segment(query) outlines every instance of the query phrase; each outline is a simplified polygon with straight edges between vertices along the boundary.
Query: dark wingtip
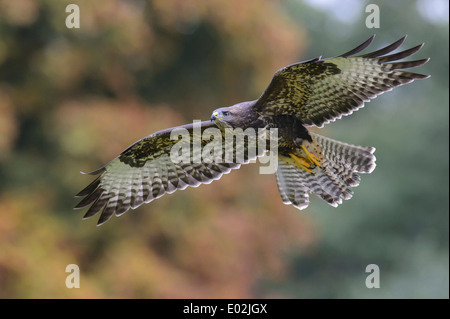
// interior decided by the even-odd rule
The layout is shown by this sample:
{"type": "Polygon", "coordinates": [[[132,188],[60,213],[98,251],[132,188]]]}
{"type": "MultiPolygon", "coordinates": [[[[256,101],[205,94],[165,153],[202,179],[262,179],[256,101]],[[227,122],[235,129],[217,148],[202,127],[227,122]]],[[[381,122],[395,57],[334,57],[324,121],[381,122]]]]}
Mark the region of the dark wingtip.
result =
{"type": "Polygon", "coordinates": [[[77,197],[83,197],[89,195],[95,191],[99,185],[100,183],[100,177],[98,177],[93,181],[86,187],[74,196],[77,197]]]}
{"type": "Polygon", "coordinates": [[[112,216],[113,215],[106,215],[102,213],[96,225],[97,227],[101,226],[107,222],[112,216]]]}
{"type": "Polygon", "coordinates": [[[347,52],[339,56],[340,57],[348,57],[357,53],[358,53],[366,48],[371,44],[375,37],[375,34],[374,34],[367,40],[366,41],[350,51],[347,52]]]}
{"type": "Polygon", "coordinates": [[[95,201],[83,217],[83,219],[86,219],[91,217],[99,213],[103,213],[105,206],[106,206],[109,199],[109,197],[107,196],[101,196],[104,194],[101,194],[96,196],[95,195],[96,199],[95,201]]]}
{"type": "Polygon", "coordinates": [[[375,58],[384,55],[393,51],[402,45],[407,37],[407,35],[406,35],[401,38],[393,43],[379,50],[372,52],[368,53],[364,55],[359,56],[359,57],[366,58],[375,58]]]}
{"type": "Polygon", "coordinates": [[[86,172],[80,171],[81,174],[86,175],[97,175],[105,171],[105,167],[102,167],[94,171],[90,172],[86,172]]]}
{"type": "Polygon", "coordinates": [[[384,56],[379,58],[379,62],[384,63],[388,62],[402,59],[410,56],[414,54],[420,50],[424,45],[424,43],[423,43],[416,46],[406,50],[396,53],[389,55],[384,56]]]}
{"type": "Polygon", "coordinates": [[[424,59],[412,61],[410,61],[400,62],[385,64],[391,67],[393,69],[399,69],[412,68],[424,65],[426,63],[429,61],[429,58],[424,59]]]}
{"type": "Polygon", "coordinates": [[[419,74],[414,73],[414,79],[426,79],[430,77],[431,77],[431,75],[427,75],[419,74]]]}

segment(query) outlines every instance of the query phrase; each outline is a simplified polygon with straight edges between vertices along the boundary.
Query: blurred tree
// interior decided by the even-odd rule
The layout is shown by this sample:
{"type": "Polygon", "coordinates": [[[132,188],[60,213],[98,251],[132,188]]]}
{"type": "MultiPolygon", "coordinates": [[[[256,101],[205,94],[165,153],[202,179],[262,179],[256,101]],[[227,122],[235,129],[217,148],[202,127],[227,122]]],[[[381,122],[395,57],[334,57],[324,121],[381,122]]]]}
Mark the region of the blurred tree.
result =
{"type": "Polygon", "coordinates": [[[0,253],[0,297],[252,297],[255,280],[264,275],[281,276],[285,264],[280,254],[293,244],[307,244],[311,239],[307,219],[299,218],[281,205],[278,196],[267,195],[277,192],[274,180],[263,177],[257,186],[250,182],[257,173],[256,167],[226,177],[212,189],[203,188],[168,198],[99,229],[71,211],[75,201],[70,199],[87,180],[78,173],[80,169],[88,171],[106,163],[135,140],[163,128],[187,123],[194,118],[209,118],[211,110],[223,103],[231,103],[247,97],[255,98],[277,68],[295,59],[302,46],[302,35],[284,15],[280,6],[269,1],[258,3],[243,3],[239,1],[104,1],[100,2],[76,1],[81,10],[81,29],[67,29],[64,24],[66,3],[58,1],[0,1],[0,37],[4,40],[0,52],[1,133],[0,206],[4,218],[0,223],[1,241],[7,248],[0,253]],[[81,288],[69,290],[65,286],[65,265],[79,264],[81,272],[81,288]],[[235,197],[243,189],[249,190],[245,199],[235,197]],[[271,24],[256,18],[272,15],[271,24]],[[237,178],[248,180],[235,188],[237,178]],[[262,202],[261,193],[274,199],[262,202]]]}
{"type": "Polygon", "coordinates": [[[160,297],[448,297],[448,19],[436,21],[423,13],[423,2],[377,2],[381,10],[381,30],[365,29],[363,4],[346,7],[332,1],[320,8],[310,1],[232,1],[156,0],[70,1],[81,6],[81,29],[66,29],[66,1],[0,0],[0,243],[0,297],[75,297],[160,297]],[[163,128],[208,118],[214,108],[257,98],[278,68],[319,55],[334,56],[376,32],[375,44],[380,46],[409,33],[411,46],[426,40],[422,57],[433,57],[424,69],[433,77],[383,96],[352,116],[328,127],[338,139],[375,146],[378,166],[373,175],[365,176],[353,199],[335,211],[316,200],[309,210],[315,215],[303,214],[281,203],[273,176],[257,175],[257,166],[247,166],[210,185],[163,198],[96,229],[94,221],[81,222],[79,214],[72,212],[73,196],[88,180],[77,172],[93,170],[109,161],[135,140],[163,128]],[[368,263],[377,263],[381,270],[381,289],[366,289],[364,269],[368,263]],[[81,289],[65,288],[65,266],[74,263],[81,267],[81,289]]]}

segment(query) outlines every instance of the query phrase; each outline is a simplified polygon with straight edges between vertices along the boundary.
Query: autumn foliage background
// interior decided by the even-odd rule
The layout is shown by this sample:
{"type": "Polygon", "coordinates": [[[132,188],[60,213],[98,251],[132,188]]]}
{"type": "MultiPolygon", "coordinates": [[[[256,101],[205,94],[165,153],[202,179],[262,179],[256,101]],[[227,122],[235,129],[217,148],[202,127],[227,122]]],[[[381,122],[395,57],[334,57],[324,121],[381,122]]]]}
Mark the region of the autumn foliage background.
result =
{"type": "Polygon", "coordinates": [[[374,31],[365,27],[364,1],[346,3],[360,6],[360,16],[344,22],[331,8],[315,7],[312,1],[195,1],[191,0],[113,1],[0,0],[0,297],[5,298],[309,298],[448,297],[448,21],[429,21],[420,13],[421,1],[378,3],[382,11],[382,27],[374,31]],[[431,74],[431,78],[385,94],[354,115],[321,129],[322,134],[351,143],[377,146],[377,168],[371,176],[364,176],[352,200],[335,209],[315,199],[305,212],[282,204],[273,175],[258,175],[258,165],[248,165],[223,177],[221,181],[168,195],[97,228],[95,219],[81,221],[82,212],[71,210],[78,201],[72,197],[92,180],[78,171],[92,171],[110,161],[131,143],[158,130],[208,118],[214,109],[259,97],[275,71],[283,66],[320,55],[336,56],[360,44],[375,32],[374,50],[409,33],[405,48],[426,41],[419,58],[432,57],[431,62],[417,72],[431,74]],[[378,263],[382,272],[381,289],[365,288],[365,266],[378,263]],[[66,29],[66,5],[76,3],[81,9],[81,29],[66,29]],[[65,285],[67,264],[78,264],[81,272],[81,289],[68,289],[65,285]]]}

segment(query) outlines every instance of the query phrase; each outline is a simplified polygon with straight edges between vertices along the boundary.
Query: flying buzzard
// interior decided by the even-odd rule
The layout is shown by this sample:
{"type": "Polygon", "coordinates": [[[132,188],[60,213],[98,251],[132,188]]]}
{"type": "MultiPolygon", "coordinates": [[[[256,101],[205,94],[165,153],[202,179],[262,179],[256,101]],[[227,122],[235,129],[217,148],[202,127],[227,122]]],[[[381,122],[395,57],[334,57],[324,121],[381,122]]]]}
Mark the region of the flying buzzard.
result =
{"type": "Polygon", "coordinates": [[[99,176],[76,196],[84,197],[75,208],[79,209],[91,205],[84,218],[100,214],[98,225],[103,224],[114,215],[118,216],[164,195],[189,186],[195,187],[203,183],[207,184],[245,163],[261,153],[250,155],[248,138],[242,147],[245,154],[243,161],[235,161],[238,149],[234,146],[233,161],[225,161],[223,155],[213,161],[202,161],[202,153],[210,143],[217,142],[225,149],[226,128],[255,129],[277,129],[278,163],[276,169],[276,178],[282,201],[299,209],[305,209],[309,203],[309,193],[314,193],[334,207],[353,196],[349,187],[359,186],[360,178],[359,173],[371,173],[375,167],[375,148],[354,145],[341,142],[308,131],[307,126],[320,126],[350,114],[378,95],[399,86],[428,76],[400,70],[425,64],[429,59],[401,62],[393,62],[414,55],[424,44],[396,53],[391,53],[405,41],[405,37],[377,51],[357,56],[353,56],[364,49],[373,41],[373,36],[353,50],[334,58],[324,59],[320,57],[291,65],[278,70],[262,95],[256,100],[218,109],[213,112],[210,120],[159,131],[134,143],[107,165],[89,174],[99,176]],[[174,162],[171,151],[182,144],[189,149],[188,160],[174,162]],[[173,138],[178,132],[188,134],[188,139],[173,138]],[[208,133],[211,128],[219,129],[220,136],[208,133]],[[201,144],[194,145],[196,138],[201,144]]]}

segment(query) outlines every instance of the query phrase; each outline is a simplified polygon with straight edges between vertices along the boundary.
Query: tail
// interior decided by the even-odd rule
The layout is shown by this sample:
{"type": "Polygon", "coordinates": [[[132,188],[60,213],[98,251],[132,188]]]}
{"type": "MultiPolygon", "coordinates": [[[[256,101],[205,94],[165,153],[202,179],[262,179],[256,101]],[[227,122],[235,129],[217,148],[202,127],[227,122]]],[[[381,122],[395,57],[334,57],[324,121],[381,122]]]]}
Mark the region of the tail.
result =
{"type": "Polygon", "coordinates": [[[280,194],[282,199],[285,204],[290,204],[299,209],[305,209],[309,204],[309,193],[313,193],[335,207],[342,203],[343,199],[347,200],[351,198],[353,193],[348,187],[355,187],[359,185],[360,179],[359,173],[371,173],[376,166],[374,153],[375,148],[349,144],[324,137],[309,131],[312,141],[308,147],[312,150],[319,159],[321,166],[317,166],[309,172],[300,167],[292,158],[282,155],[278,155],[278,166],[276,174],[277,182],[280,194]]]}

